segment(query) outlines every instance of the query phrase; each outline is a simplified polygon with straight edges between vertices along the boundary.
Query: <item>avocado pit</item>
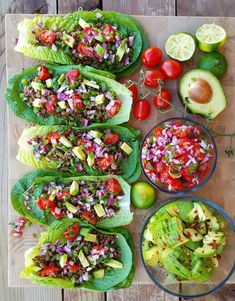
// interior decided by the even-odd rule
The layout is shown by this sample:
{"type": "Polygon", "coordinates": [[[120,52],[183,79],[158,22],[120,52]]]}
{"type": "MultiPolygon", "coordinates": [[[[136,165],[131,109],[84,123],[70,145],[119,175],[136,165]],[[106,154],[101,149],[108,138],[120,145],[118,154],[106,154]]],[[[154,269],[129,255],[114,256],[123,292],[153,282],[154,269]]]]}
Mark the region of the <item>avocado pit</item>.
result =
{"type": "Polygon", "coordinates": [[[188,92],[188,94],[191,100],[198,103],[203,104],[210,102],[212,98],[213,92],[211,87],[207,81],[203,79],[197,78],[190,86],[188,92]]]}

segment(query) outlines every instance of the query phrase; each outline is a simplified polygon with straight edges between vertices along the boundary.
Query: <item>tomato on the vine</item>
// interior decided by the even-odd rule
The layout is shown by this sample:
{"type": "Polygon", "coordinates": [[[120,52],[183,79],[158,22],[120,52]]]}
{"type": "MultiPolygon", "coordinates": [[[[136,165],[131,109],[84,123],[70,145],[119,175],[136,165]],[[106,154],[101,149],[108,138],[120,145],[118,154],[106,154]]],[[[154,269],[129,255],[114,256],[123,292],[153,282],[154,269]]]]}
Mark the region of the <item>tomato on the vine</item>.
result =
{"type": "Polygon", "coordinates": [[[132,93],[132,97],[134,102],[137,100],[138,96],[138,90],[135,84],[131,84],[128,88],[132,93]]]}
{"type": "Polygon", "coordinates": [[[141,99],[136,102],[133,107],[133,114],[136,119],[141,120],[145,120],[150,114],[150,105],[147,99],[141,99]]]}
{"type": "Polygon", "coordinates": [[[158,88],[159,84],[167,82],[166,81],[166,76],[161,70],[157,69],[156,70],[152,69],[153,70],[147,70],[145,74],[145,79],[144,84],[149,87],[154,88],[158,88]]]}
{"type": "Polygon", "coordinates": [[[170,59],[164,60],[160,67],[160,70],[164,73],[167,78],[167,79],[174,80],[180,77],[181,74],[183,69],[181,64],[177,61],[170,59]]]}
{"type": "Polygon", "coordinates": [[[165,88],[162,88],[161,90],[157,92],[157,94],[153,99],[154,105],[157,109],[161,109],[165,110],[169,108],[170,104],[168,103],[171,102],[171,95],[169,91],[165,88]]]}
{"type": "Polygon", "coordinates": [[[141,57],[143,65],[149,67],[153,67],[157,66],[160,62],[162,58],[162,53],[161,49],[156,47],[151,47],[153,48],[148,48],[143,52],[141,57]]]}

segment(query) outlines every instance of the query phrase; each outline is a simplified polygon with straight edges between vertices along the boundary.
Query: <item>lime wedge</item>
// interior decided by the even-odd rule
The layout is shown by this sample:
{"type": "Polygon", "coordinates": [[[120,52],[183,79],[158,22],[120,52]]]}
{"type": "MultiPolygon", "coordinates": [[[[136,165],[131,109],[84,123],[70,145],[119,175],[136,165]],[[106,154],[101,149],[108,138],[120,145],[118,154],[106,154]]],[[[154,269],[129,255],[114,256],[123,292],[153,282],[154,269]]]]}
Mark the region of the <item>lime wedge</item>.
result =
{"type": "Polygon", "coordinates": [[[197,42],[198,42],[198,46],[202,51],[209,52],[215,51],[219,48],[223,46],[227,38],[226,32],[225,31],[222,27],[215,24],[205,24],[200,27],[197,30],[195,34],[197,42]]]}
{"type": "Polygon", "coordinates": [[[186,33],[176,33],[178,34],[171,35],[166,42],[165,47],[165,49],[169,57],[176,60],[181,61],[186,61],[190,59],[193,55],[195,51],[196,47],[196,44],[194,39],[190,34],[186,33]]]}

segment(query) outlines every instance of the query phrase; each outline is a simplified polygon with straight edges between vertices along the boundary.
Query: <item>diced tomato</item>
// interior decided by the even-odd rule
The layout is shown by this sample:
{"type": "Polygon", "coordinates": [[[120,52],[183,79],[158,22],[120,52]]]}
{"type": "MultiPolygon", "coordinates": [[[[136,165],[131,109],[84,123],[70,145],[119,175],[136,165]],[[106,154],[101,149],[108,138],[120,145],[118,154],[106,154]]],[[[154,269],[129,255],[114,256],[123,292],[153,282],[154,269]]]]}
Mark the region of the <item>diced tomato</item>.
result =
{"type": "Polygon", "coordinates": [[[169,177],[170,177],[169,172],[169,167],[165,165],[164,166],[162,170],[159,175],[159,179],[161,181],[159,182],[166,183],[169,177]]]}
{"type": "Polygon", "coordinates": [[[100,168],[104,170],[108,168],[114,161],[114,156],[112,155],[108,155],[108,157],[100,158],[96,160],[96,163],[99,167],[100,168]]]}
{"type": "Polygon", "coordinates": [[[167,187],[171,186],[171,190],[175,191],[179,191],[183,189],[183,185],[181,180],[177,178],[174,178],[169,176],[167,180],[167,184],[170,185],[167,187]]]}
{"type": "Polygon", "coordinates": [[[159,173],[163,172],[164,169],[166,169],[166,166],[164,162],[162,161],[158,161],[160,162],[155,162],[154,164],[154,168],[157,173],[159,173]]]}
{"type": "Polygon", "coordinates": [[[203,159],[205,155],[205,154],[201,152],[201,147],[200,145],[195,143],[192,148],[192,151],[193,155],[197,161],[199,161],[203,160],[203,159]]]}
{"type": "Polygon", "coordinates": [[[54,141],[58,142],[61,136],[57,133],[59,132],[52,132],[54,133],[49,133],[47,136],[47,138],[51,144],[52,143],[55,142],[52,140],[56,140],[54,141]]]}
{"type": "Polygon", "coordinates": [[[62,190],[58,191],[56,195],[57,199],[61,201],[65,199],[70,196],[70,192],[68,191],[60,191],[62,190]]]}
{"type": "Polygon", "coordinates": [[[80,225],[78,224],[73,224],[72,226],[67,229],[64,233],[64,237],[68,240],[74,241],[72,240],[74,240],[78,237],[80,230],[80,225]]]}
{"type": "Polygon", "coordinates": [[[90,212],[85,212],[80,216],[85,220],[86,220],[92,224],[95,225],[97,221],[96,216],[95,217],[94,213],[90,212]]]}
{"type": "Polygon", "coordinates": [[[77,69],[71,69],[70,71],[66,72],[66,79],[69,83],[73,83],[77,81],[78,80],[80,75],[80,71],[77,69]]]}
{"type": "Polygon", "coordinates": [[[122,105],[121,101],[116,99],[115,101],[114,99],[114,104],[108,111],[109,118],[110,117],[112,117],[116,115],[119,111],[122,105]]]}
{"type": "Polygon", "coordinates": [[[74,106],[79,109],[83,109],[84,107],[84,106],[81,96],[77,94],[76,94],[72,96],[72,98],[74,102],[74,106]]]}
{"type": "Polygon", "coordinates": [[[145,162],[144,166],[144,170],[148,172],[149,173],[155,173],[155,170],[153,165],[148,161],[146,162],[145,162]]]}
{"type": "Polygon", "coordinates": [[[117,194],[121,192],[122,190],[119,183],[117,179],[113,178],[108,179],[105,183],[105,186],[107,190],[108,191],[112,193],[117,194]]]}
{"type": "Polygon", "coordinates": [[[209,168],[208,164],[207,162],[203,162],[202,164],[201,162],[198,168],[198,172],[199,170],[200,175],[204,176],[208,174],[210,169],[209,168]]]}
{"type": "Polygon", "coordinates": [[[154,128],[155,136],[157,137],[161,135],[162,133],[162,129],[160,128],[154,128]]]}
{"type": "Polygon", "coordinates": [[[41,276],[44,277],[49,276],[47,277],[56,276],[60,269],[59,267],[55,266],[48,266],[44,268],[43,268],[41,272],[41,276]]]}
{"type": "Polygon", "coordinates": [[[38,72],[38,78],[43,81],[48,79],[50,76],[50,74],[48,68],[44,66],[40,66],[38,72]]]}
{"type": "Polygon", "coordinates": [[[186,168],[182,168],[180,172],[183,178],[186,182],[192,182],[194,178],[194,177],[191,173],[190,175],[189,168],[190,167],[184,167],[186,168]]]}
{"type": "Polygon", "coordinates": [[[187,154],[183,154],[179,156],[178,155],[177,160],[178,160],[181,162],[179,163],[184,165],[188,162],[189,158],[187,154]]]}
{"type": "Polygon", "coordinates": [[[73,266],[69,266],[69,270],[75,272],[77,272],[80,268],[81,267],[75,264],[71,265],[73,266]]]}
{"type": "Polygon", "coordinates": [[[55,105],[54,101],[47,101],[49,102],[45,103],[45,107],[48,113],[53,115],[54,113],[55,115],[55,109],[56,105],[55,105]]]}
{"type": "Polygon", "coordinates": [[[115,37],[115,30],[112,25],[107,25],[105,29],[104,29],[102,33],[104,37],[105,37],[107,42],[113,42],[115,37]]]}
{"type": "MultiPolygon", "coordinates": [[[[54,204],[54,202],[49,200],[49,199],[40,198],[37,200],[37,204],[40,210],[44,210],[48,208],[54,204]]],[[[49,198],[49,195],[48,196],[49,198]]]]}
{"type": "Polygon", "coordinates": [[[137,101],[138,95],[138,90],[135,84],[131,84],[128,88],[132,93],[133,102],[137,101]]]}
{"type": "Polygon", "coordinates": [[[194,144],[194,142],[190,139],[186,137],[184,138],[180,138],[179,141],[179,146],[184,147],[182,148],[189,149],[187,148],[194,144]]]}
{"type": "Polygon", "coordinates": [[[106,136],[104,140],[104,143],[107,145],[115,145],[119,140],[119,135],[115,133],[113,133],[106,135],[106,136]]]}
{"type": "Polygon", "coordinates": [[[173,132],[174,135],[178,138],[184,138],[188,136],[189,132],[189,131],[188,127],[184,129],[178,129],[173,132]]]}
{"type": "Polygon", "coordinates": [[[92,249],[99,250],[101,250],[105,248],[102,246],[96,245],[98,246],[93,246],[92,249]]]}
{"type": "Polygon", "coordinates": [[[77,50],[80,54],[81,55],[85,57],[92,57],[94,53],[93,49],[90,49],[92,48],[86,46],[84,43],[80,42],[78,45],[77,50]]]}
{"type": "Polygon", "coordinates": [[[46,45],[51,45],[55,42],[56,38],[56,37],[55,33],[49,30],[43,30],[39,32],[37,36],[40,41],[41,42],[45,44],[46,45]]]}
{"type": "Polygon", "coordinates": [[[56,218],[60,218],[64,217],[65,213],[59,208],[54,204],[50,207],[50,211],[53,216],[54,217],[56,218]],[[58,210],[59,212],[56,211],[58,210]]]}
{"type": "Polygon", "coordinates": [[[87,34],[91,34],[92,32],[91,28],[89,27],[85,27],[82,31],[82,33],[87,34]]]}

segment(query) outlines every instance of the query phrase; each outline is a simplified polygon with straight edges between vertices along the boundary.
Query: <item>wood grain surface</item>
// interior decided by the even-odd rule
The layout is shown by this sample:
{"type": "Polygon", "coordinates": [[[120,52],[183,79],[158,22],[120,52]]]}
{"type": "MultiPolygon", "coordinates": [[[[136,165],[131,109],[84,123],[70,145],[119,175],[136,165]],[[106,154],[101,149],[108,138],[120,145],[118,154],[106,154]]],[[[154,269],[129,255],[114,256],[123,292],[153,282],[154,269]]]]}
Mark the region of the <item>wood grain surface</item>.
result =
{"type": "MultiPolygon", "coordinates": [[[[0,238],[2,243],[0,247],[0,264],[1,268],[0,277],[0,284],[1,300],[7,301],[44,300],[56,300],[60,301],[65,300],[96,300],[100,301],[105,299],[104,294],[96,294],[88,292],[76,292],[68,290],[63,291],[38,288],[7,288],[7,266],[6,262],[7,254],[6,248],[7,232],[7,221],[6,217],[7,207],[7,160],[6,109],[5,103],[2,100],[0,113],[1,123],[0,122],[1,130],[0,137],[2,146],[0,150],[1,170],[1,197],[2,195],[0,222],[0,228],[4,230],[0,232],[0,238]]],[[[103,0],[103,9],[111,9],[123,12],[135,14],[162,15],[173,15],[176,13],[180,15],[235,15],[234,8],[234,1],[213,1],[209,0],[205,1],[190,1],[190,5],[188,5],[189,1],[185,0],[178,0],[175,8],[175,1],[153,1],[139,1],[119,1],[103,0]],[[206,6],[204,2],[208,2],[206,6]]],[[[0,29],[1,33],[0,39],[1,59],[0,66],[1,88],[1,94],[4,90],[5,84],[5,59],[4,28],[3,24],[5,13],[65,13],[76,9],[81,6],[87,9],[97,7],[101,1],[65,1],[61,0],[55,1],[33,1],[21,0],[11,2],[5,1],[1,6],[1,25],[0,29]]],[[[113,293],[107,293],[106,300],[169,300],[178,300],[175,298],[164,294],[153,285],[134,285],[129,289],[123,290],[113,293]]],[[[220,292],[209,297],[198,299],[211,301],[220,300],[234,300],[235,296],[234,285],[228,285],[220,292]]]]}

